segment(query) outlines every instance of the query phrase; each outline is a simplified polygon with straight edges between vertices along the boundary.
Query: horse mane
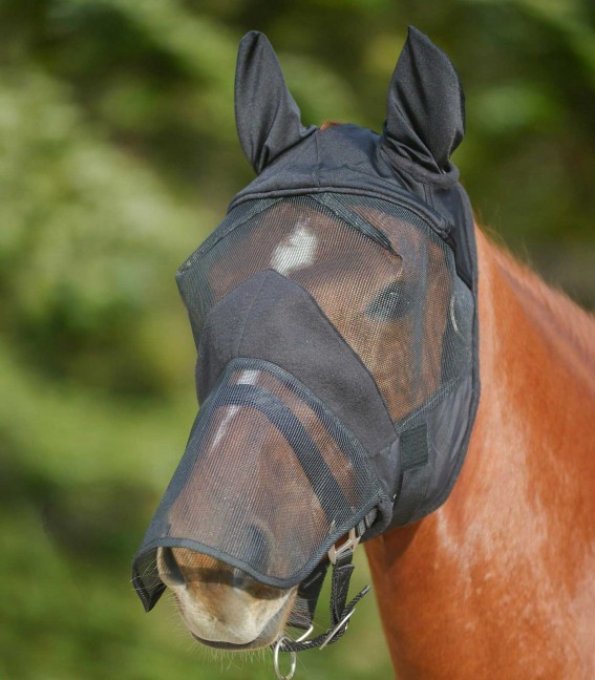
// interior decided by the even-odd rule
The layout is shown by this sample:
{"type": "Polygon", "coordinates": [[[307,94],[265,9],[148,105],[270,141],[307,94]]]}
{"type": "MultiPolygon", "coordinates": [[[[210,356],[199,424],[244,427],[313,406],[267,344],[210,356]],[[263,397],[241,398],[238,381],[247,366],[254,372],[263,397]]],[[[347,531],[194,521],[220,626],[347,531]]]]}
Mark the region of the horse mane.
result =
{"type": "MultiPolygon", "coordinates": [[[[494,261],[513,289],[517,294],[520,302],[528,314],[542,329],[551,342],[567,353],[570,349],[583,365],[584,369],[592,375],[595,368],[595,315],[583,309],[564,292],[547,283],[526,264],[518,260],[501,242],[495,243],[492,237],[488,236],[494,261]]],[[[482,228],[484,235],[486,230],[482,228]]]]}

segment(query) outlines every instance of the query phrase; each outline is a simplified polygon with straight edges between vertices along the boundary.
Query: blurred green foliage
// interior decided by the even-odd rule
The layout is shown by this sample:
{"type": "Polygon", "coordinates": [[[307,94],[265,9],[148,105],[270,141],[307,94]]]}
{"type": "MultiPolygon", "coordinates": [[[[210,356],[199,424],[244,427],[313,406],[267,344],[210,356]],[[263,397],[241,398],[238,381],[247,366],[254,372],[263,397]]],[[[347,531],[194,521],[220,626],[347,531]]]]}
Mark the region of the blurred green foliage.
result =
{"type": "MultiPolygon", "coordinates": [[[[383,120],[386,85],[410,22],[418,26],[448,51],[460,71],[467,92],[468,136],[455,158],[481,223],[488,224],[554,283],[588,306],[594,305],[595,123],[595,4],[586,0],[455,0],[425,3],[390,0],[106,0],[0,0],[0,533],[3,549],[0,572],[0,677],[14,679],[117,678],[271,678],[270,657],[214,659],[187,639],[169,601],[146,618],[128,583],[130,561],[153,509],[181,453],[196,404],[193,392],[193,344],[173,280],[174,269],[219,221],[229,198],[252,177],[235,137],[232,86],[237,41],[246,29],[266,30],[276,47],[306,123],[347,119],[379,130],[383,120]]],[[[357,614],[347,639],[332,649],[300,658],[301,677],[389,678],[390,668],[372,601],[357,614]]]]}

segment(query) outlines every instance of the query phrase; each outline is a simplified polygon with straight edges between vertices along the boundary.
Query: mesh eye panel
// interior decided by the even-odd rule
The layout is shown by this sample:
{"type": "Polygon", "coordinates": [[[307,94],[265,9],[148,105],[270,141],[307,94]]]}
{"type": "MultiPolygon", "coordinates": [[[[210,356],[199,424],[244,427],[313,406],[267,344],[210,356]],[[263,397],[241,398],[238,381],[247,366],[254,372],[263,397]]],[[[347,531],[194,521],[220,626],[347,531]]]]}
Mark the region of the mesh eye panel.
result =
{"type": "MultiPolygon", "coordinates": [[[[184,455],[145,538],[142,564],[153,563],[146,553],[157,545],[185,546],[211,555],[243,569],[263,582],[280,587],[292,586],[307,575],[335,541],[359,521],[378,501],[378,491],[369,472],[365,451],[347,430],[310,392],[284,371],[260,361],[237,359],[229,364],[219,384],[205,404],[192,432],[184,455]]],[[[137,575],[148,591],[154,581],[154,573],[149,572],[137,575]]]]}
{"type": "Polygon", "coordinates": [[[404,208],[369,197],[323,194],[244,203],[234,209],[223,224],[180,270],[177,281],[187,306],[197,343],[206,314],[211,307],[243,281],[261,270],[273,269],[306,289],[341,335],[357,354],[373,376],[394,421],[401,421],[429,400],[436,392],[459,378],[468,369],[473,309],[471,293],[456,276],[453,254],[445,243],[417,216],[404,208]]]}

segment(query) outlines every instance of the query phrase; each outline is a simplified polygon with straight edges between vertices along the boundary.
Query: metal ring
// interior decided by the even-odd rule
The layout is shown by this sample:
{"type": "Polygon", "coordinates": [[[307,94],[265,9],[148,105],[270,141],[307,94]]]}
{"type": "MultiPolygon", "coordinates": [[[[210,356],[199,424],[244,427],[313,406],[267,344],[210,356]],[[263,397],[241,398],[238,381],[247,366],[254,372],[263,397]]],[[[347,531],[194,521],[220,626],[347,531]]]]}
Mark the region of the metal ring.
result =
{"type": "Polygon", "coordinates": [[[342,628],[346,628],[344,629],[347,630],[347,626],[350,619],[355,612],[355,607],[350,611],[330,630],[322,643],[319,648],[321,650],[328,645],[342,628]]]}
{"type": "Polygon", "coordinates": [[[295,642],[301,642],[307,639],[314,629],[314,625],[312,623],[308,628],[302,635],[295,639],[295,642]]]}
{"type": "Polygon", "coordinates": [[[274,669],[276,674],[277,680],[292,680],[295,673],[297,662],[297,654],[293,651],[289,651],[290,665],[289,671],[287,675],[282,674],[279,665],[279,656],[280,648],[284,640],[289,638],[282,636],[275,645],[274,650],[273,657],[274,669]]]}

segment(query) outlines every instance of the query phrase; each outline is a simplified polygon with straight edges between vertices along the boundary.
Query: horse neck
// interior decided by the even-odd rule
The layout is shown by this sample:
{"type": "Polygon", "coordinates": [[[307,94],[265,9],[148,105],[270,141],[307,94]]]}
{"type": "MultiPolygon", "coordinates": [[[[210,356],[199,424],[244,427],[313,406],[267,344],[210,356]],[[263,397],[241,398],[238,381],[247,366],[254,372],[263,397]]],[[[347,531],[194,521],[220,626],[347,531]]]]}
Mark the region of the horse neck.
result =
{"type": "Polygon", "coordinates": [[[591,579],[595,563],[595,461],[592,426],[595,391],[595,326],[592,319],[560,294],[548,289],[541,281],[477,232],[479,269],[480,371],[482,394],[465,463],[449,499],[441,508],[416,524],[393,530],[366,545],[386,637],[399,678],[540,677],[540,667],[548,677],[595,677],[595,656],[591,638],[595,613],[595,590],[591,579]]]}

